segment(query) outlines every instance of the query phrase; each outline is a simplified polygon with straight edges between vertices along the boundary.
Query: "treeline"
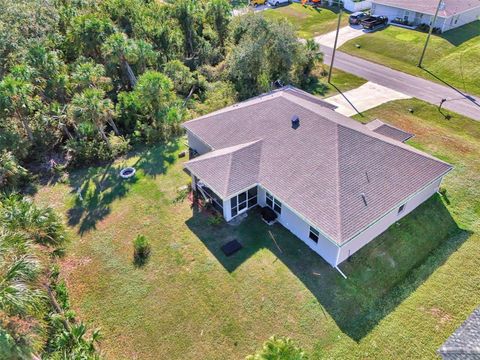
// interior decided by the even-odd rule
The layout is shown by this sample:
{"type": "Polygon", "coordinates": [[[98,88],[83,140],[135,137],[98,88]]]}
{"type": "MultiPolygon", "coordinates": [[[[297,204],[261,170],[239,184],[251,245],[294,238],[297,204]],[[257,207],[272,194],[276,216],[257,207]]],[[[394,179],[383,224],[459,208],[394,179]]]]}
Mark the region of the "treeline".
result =
{"type": "Polygon", "coordinates": [[[299,43],[291,26],[285,22],[268,21],[260,15],[250,15],[232,18],[230,1],[226,0],[180,0],[163,2],[151,0],[0,0],[0,187],[17,186],[26,178],[24,168],[33,164],[74,166],[109,160],[124,153],[136,142],[149,143],[167,140],[181,131],[179,124],[186,119],[208,112],[271,89],[274,83],[292,83],[300,86],[307,81],[314,64],[318,59],[318,48],[311,42],[306,45],[299,43]]]}
{"type": "Polygon", "coordinates": [[[60,220],[51,209],[37,207],[30,201],[18,195],[0,197],[0,359],[94,359],[99,357],[96,347],[99,336],[98,331],[88,331],[85,325],[77,320],[75,314],[69,307],[68,294],[64,283],[60,280],[56,260],[62,252],[66,240],[63,226],[60,220]]]}

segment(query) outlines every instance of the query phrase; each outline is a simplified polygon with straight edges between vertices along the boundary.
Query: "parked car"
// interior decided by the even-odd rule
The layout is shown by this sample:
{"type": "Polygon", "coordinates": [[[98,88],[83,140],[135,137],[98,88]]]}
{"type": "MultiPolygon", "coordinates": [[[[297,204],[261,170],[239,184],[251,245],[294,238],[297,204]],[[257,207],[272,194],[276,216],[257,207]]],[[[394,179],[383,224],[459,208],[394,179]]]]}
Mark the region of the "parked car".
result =
{"type": "Polygon", "coordinates": [[[267,2],[267,0],[250,0],[250,5],[255,7],[261,5],[265,5],[267,2]]]}
{"type": "Polygon", "coordinates": [[[353,12],[349,17],[349,24],[353,25],[357,25],[361,23],[361,21],[368,18],[370,16],[366,13],[364,12],[353,12]]]}
{"type": "Polygon", "coordinates": [[[388,22],[388,18],[384,16],[369,16],[369,17],[361,21],[361,24],[364,29],[369,30],[374,30],[385,26],[388,22]]]}
{"type": "Polygon", "coordinates": [[[268,0],[267,3],[273,6],[276,6],[288,4],[292,1],[290,0],[268,0]]]}

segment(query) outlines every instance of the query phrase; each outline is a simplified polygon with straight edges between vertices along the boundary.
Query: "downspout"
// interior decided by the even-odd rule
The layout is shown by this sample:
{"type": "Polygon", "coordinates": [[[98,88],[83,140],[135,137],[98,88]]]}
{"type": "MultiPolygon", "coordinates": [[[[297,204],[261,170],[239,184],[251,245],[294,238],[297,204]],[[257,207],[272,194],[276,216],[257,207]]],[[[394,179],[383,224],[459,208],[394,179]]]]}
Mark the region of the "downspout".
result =
{"type": "Polygon", "coordinates": [[[347,276],[342,272],[338,266],[338,260],[340,253],[341,247],[339,247],[337,253],[337,257],[336,259],[334,268],[346,279],[347,279],[347,276]]]}

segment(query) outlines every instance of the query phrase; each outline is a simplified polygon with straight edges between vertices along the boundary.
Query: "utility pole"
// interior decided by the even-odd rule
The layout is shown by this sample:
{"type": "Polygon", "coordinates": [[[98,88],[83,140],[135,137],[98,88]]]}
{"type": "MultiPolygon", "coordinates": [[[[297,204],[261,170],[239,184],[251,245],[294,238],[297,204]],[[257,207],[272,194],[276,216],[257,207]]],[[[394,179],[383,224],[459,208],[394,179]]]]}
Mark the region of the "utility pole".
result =
{"type": "Polygon", "coordinates": [[[430,25],[429,33],[428,34],[419,62],[417,66],[421,68],[422,67],[422,63],[425,55],[428,44],[433,31],[434,26],[436,22],[440,8],[443,6],[444,6],[444,0],[439,0],[439,1],[433,20],[430,25]]]}
{"type": "Polygon", "coordinates": [[[340,27],[341,24],[342,10],[341,2],[340,1],[338,2],[339,8],[339,13],[337,27],[334,44],[333,50],[330,67],[329,70],[328,79],[328,83],[331,83],[331,79],[333,68],[334,61],[337,45],[340,27]]]}

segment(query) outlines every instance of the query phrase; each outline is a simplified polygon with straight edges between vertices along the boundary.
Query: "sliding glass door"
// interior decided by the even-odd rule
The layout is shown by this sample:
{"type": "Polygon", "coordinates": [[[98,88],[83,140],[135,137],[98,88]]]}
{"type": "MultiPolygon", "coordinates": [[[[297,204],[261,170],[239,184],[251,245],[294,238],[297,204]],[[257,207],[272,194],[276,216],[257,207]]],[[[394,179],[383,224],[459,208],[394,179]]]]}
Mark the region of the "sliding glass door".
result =
{"type": "Polygon", "coordinates": [[[257,205],[257,187],[255,186],[250,189],[235,196],[231,200],[231,216],[233,217],[238,215],[246,211],[253,206],[257,205]]]}

